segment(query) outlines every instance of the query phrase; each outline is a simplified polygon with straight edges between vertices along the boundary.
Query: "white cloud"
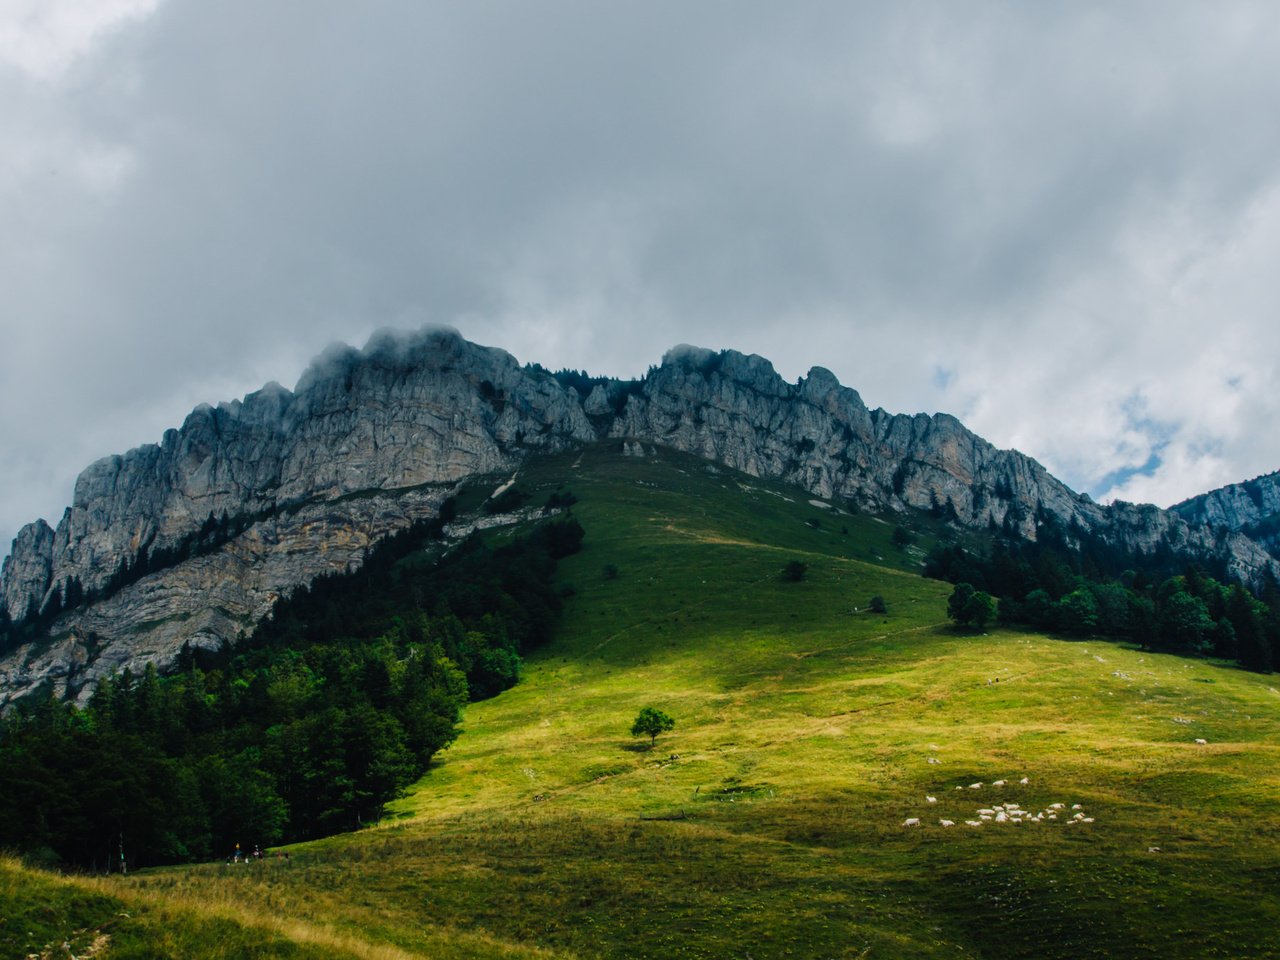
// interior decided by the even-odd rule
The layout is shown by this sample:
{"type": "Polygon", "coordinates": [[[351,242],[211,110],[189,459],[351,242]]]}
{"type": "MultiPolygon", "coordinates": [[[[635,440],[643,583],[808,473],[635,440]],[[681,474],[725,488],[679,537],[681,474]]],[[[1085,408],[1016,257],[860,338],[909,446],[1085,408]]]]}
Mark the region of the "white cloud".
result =
{"type": "Polygon", "coordinates": [[[5,0],[0,6],[0,65],[14,68],[39,81],[56,81],[80,58],[88,53],[98,41],[117,27],[149,16],[158,7],[160,0],[5,0]]]}

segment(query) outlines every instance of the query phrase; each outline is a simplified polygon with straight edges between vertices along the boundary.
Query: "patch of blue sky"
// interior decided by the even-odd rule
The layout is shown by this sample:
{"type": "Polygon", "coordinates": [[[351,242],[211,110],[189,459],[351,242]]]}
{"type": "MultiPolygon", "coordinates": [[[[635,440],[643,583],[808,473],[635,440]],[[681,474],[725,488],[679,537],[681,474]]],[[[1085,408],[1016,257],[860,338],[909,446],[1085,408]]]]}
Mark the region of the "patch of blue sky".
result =
{"type": "Polygon", "coordinates": [[[1135,476],[1152,476],[1159,469],[1163,462],[1159,452],[1168,442],[1158,444],[1158,449],[1152,452],[1144,463],[1140,465],[1127,465],[1110,472],[1103,477],[1087,491],[1091,497],[1097,499],[1101,498],[1112,490],[1122,486],[1135,476]]]}

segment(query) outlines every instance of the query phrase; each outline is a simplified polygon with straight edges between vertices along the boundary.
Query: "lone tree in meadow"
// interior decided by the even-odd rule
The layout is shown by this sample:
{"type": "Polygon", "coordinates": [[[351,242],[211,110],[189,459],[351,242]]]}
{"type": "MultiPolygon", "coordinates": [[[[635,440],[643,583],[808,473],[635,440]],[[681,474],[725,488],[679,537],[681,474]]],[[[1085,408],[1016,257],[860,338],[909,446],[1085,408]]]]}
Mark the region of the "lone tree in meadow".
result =
{"type": "Polygon", "coordinates": [[[982,631],[996,618],[996,600],[989,594],[976,590],[970,583],[959,583],[955,588],[948,602],[948,615],[959,627],[982,631]]]}
{"type": "Polygon", "coordinates": [[[656,736],[661,733],[672,730],[675,725],[674,719],[665,713],[652,707],[644,707],[638,714],[630,730],[632,736],[650,735],[652,747],[656,741],[656,736]]]}

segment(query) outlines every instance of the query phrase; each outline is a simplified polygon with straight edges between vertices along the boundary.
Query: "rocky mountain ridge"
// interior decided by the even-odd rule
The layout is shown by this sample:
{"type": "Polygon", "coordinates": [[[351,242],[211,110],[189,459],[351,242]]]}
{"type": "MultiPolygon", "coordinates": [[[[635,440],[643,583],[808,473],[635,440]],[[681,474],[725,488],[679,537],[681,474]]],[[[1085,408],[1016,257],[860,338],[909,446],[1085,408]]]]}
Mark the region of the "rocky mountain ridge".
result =
{"type": "Polygon", "coordinates": [[[1280,470],[1239,483],[1229,485],[1189,499],[1170,507],[1170,511],[1180,516],[1190,524],[1204,524],[1215,528],[1243,534],[1265,546],[1273,555],[1280,556],[1280,470]]]}
{"type": "Polygon", "coordinates": [[[252,628],[279,596],[323,573],[355,567],[376,541],[436,512],[455,485],[471,476],[513,471],[530,454],[603,441],[665,445],[753,474],[793,483],[819,495],[877,510],[943,509],[962,525],[1005,528],[1033,540],[1046,520],[1121,549],[1212,557],[1239,579],[1254,582],[1278,566],[1261,546],[1241,534],[1190,524],[1176,513],[1124,503],[1103,507],[1073,492],[1028,456],[995,448],[948,415],[899,415],[868,409],[857,394],[820,366],[791,385],[762,357],[677,346],[640,381],[557,377],[536,366],[522,366],[505,351],[471,344],[453,330],[434,329],[413,334],[378,333],[363,350],[333,347],[316,361],[291,392],[273,383],[237,402],[200,407],[159,442],[92,464],[78,479],[72,504],[54,529],[41,520],[22,528],[0,573],[0,598],[12,619],[47,614],[48,639],[0,654],[0,704],[50,681],[59,694],[86,696],[98,678],[126,665],[171,664],[185,644],[217,646],[252,628]],[[192,549],[213,528],[231,530],[207,550],[192,549]],[[70,595],[88,599],[58,612],[70,595]]]}

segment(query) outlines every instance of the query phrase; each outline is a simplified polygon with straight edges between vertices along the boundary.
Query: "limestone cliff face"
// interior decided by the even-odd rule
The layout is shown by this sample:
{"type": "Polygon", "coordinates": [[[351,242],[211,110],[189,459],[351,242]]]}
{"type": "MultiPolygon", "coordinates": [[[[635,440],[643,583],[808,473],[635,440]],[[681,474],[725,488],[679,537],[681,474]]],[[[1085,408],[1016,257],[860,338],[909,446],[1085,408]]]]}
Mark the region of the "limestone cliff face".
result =
{"type": "Polygon", "coordinates": [[[1192,525],[1204,525],[1243,534],[1263,544],[1275,555],[1280,556],[1280,472],[1274,472],[1242,483],[1229,485],[1174,505],[1169,509],[1192,525]]]}
{"type": "Polygon", "coordinates": [[[33,603],[38,605],[52,580],[55,532],[42,518],[23,527],[13,542],[10,556],[6,558],[0,571],[0,602],[4,602],[14,620],[27,615],[33,603]]]}
{"type": "Polygon", "coordinates": [[[467,343],[453,331],[437,330],[411,336],[380,335],[363,350],[334,348],[317,360],[292,393],[274,383],[238,402],[195,409],[180,429],[167,431],[161,442],[102,460],[85,469],[76,483],[74,500],[55,531],[41,520],[22,528],[4,565],[0,596],[15,619],[44,606],[74,579],[87,592],[102,591],[126,562],[134,564],[141,552],[181,551],[211,518],[250,518],[255,521],[217,551],[157,571],[95,603],[58,617],[39,653],[23,647],[0,659],[0,704],[50,679],[61,692],[89,691],[97,677],[125,663],[152,660],[165,667],[187,642],[213,646],[251,629],[279,595],[330,571],[357,565],[370,545],[418,519],[433,516],[452,485],[470,475],[511,469],[529,453],[596,439],[575,393],[565,391],[550,375],[527,372],[508,353],[467,343]]]}
{"type": "Polygon", "coordinates": [[[86,696],[98,678],[126,664],[171,664],[184,643],[215,646],[251,629],[278,596],[327,572],[357,566],[377,540],[435,512],[454,484],[473,475],[512,471],[529,454],[603,440],[667,445],[747,472],[787,480],[824,497],[844,498],[873,509],[943,508],[963,524],[1012,528],[1032,539],[1045,516],[1127,549],[1192,551],[1221,558],[1240,578],[1253,582],[1276,563],[1258,544],[1241,535],[1189,524],[1176,513],[1132,505],[1099,506],[1068,489],[1027,456],[994,448],[947,415],[894,415],[866,408],[858,394],[819,367],[793,386],[759,356],[676,347],[642,383],[599,382],[583,395],[540,369],[520,366],[507,352],[468,343],[452,330],[434,330],[412,335],[378,335],[363,351],[335,347],[318,359],[292,392],[272,384],[238,402],[199,408],[160,442],[94,463],[77,480],[74,500],[55,530],[40,520],[22,529],[4,566],[0,595],[12,617],[43,608],[74,580],[85,593],[115,587],[111,595],[64,613],[53,622],[49,640],[0,657],[0,704],[49,680],[62,693],[86,696]],[[182,560],[200,531],[225,514],[235,534],[212,550],[182,560]],[[169,557],[168,565],[120,588],[111,578],[143,554],[169,557]]]}

